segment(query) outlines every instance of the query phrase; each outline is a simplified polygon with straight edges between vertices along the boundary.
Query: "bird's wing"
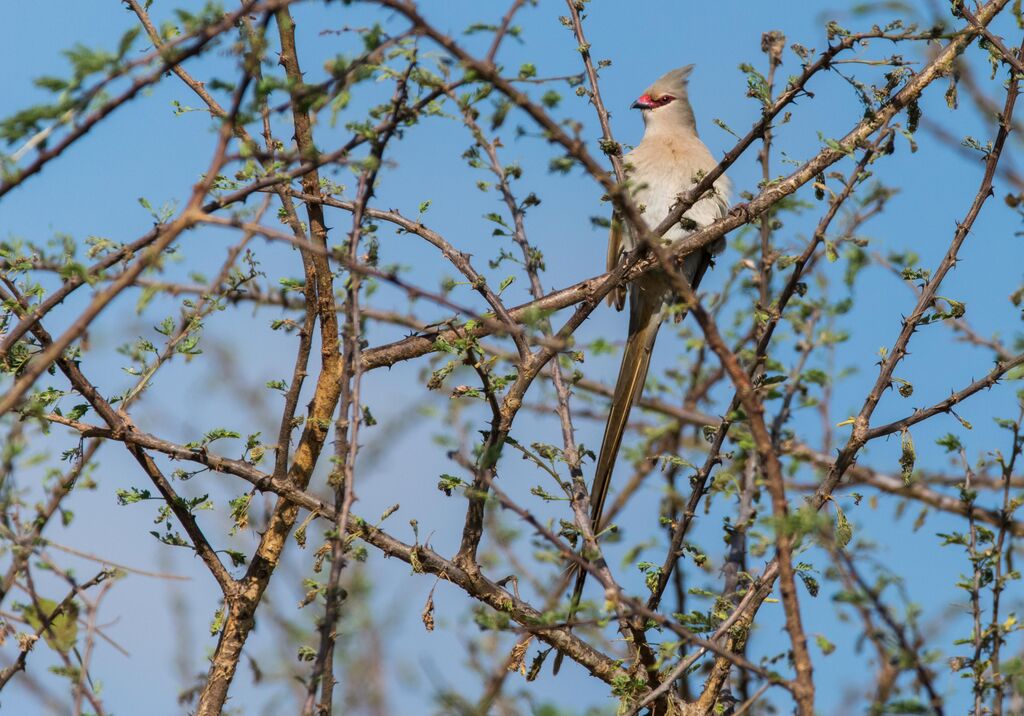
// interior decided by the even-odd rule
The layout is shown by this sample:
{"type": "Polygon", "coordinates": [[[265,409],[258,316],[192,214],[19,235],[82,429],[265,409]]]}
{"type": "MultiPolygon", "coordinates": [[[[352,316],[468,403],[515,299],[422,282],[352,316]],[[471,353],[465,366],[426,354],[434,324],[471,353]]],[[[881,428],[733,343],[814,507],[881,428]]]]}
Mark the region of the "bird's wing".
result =
{"type": "MultiPolygon", "coordinates": [[[[609,235],[606,266],[608,271],[612,271],[617,266],[623,251],[623,234],[624,228],[621,222],[613,215],[609,235]]],[[[610,305],[614,305],[617,310],[622,310],[625,304],[627,291],[625,285],[619,285],[609,293],[607,299],[610,305]]]]}

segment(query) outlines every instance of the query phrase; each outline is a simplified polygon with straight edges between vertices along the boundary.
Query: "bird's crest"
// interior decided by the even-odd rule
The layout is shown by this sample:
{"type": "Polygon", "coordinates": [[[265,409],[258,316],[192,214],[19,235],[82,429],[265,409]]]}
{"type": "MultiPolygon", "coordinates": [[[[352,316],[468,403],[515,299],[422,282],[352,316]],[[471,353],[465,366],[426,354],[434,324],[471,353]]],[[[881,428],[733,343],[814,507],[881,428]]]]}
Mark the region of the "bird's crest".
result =
{"type": "Polygon", "coordinates": [[[658,97],[664,95],[670,95],[676,98],[685,98],[687,94],[687,88],[689,76],[694,68],[692,64],[669,71],[657,80],[644,92],[651,97],[658,97]]]}

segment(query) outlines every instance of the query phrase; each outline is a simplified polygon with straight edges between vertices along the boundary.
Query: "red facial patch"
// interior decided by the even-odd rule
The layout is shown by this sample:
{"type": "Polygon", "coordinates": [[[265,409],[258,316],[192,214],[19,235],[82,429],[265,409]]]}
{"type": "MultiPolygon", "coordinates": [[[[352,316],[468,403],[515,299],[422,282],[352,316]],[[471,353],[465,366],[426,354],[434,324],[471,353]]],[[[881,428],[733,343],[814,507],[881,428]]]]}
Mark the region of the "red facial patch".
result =
{"type": "Polygon", "coordinates": [[[662,95],[656,98],[651,97],[649,94],[642,94],[633,105],[634,108],[645,109],[651,109],[663,106],[674,100],[675,97],[668,95],[662,95]]]}

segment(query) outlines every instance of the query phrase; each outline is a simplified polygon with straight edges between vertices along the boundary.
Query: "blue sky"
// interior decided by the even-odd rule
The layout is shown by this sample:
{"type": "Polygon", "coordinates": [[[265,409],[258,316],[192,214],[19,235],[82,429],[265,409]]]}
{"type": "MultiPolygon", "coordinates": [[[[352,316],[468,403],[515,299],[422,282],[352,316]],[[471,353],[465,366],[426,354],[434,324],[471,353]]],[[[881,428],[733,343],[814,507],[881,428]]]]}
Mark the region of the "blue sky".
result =
{"type": "MultiPolygon", "coordinates": [[[[668,69],[695,62],[690,92],[702,136],[717,157],[734,143],[713,121],[716,117],[741,134],[758,116],[759,106],[747,97],[741,61],[763,66],[760,33],[779,28],[791,42],[822,49],[826,18],[859,28],[886,16],[855,19],[826,1],[784,5],[734,0],[696,5],[668,2],[615,3],[592,1],[586,29],[594,57],[614,61],[602,74],[602,90],[618,139],[635,144],[642,134],[640,118],[626,109],[648,84],[668,69]]],[[[174,116],[172,102],[199,103],[176,78],[170,77],[120,110],[59,160],[0,202],[0,237],[44,241],[58,232],[128,241],[149,230],[152,221],[136,199],[182,204],[215,143],[209,117],[200,111],[174,116]]],[[[198,562],[151,539],[152,511],[143,506],[117,508],[114,489],[146,485],[134,464],[112,444],[102,450],[98,490],[75,496],[76,522],[51,537],[121,563],[165,569],[194,578],[182,585],[131,576],[113,589],[103,609],[110,634],[133,653],[130,659],[101,646],[95,660],[109,711],[129,714],[145,703],[153,714],[178,713],[174,640],[194,673],[214,643],[205,630],[214,609],[214,586],[198,562]],[[186,626],[174,621],[169,603],[178,594],[190,605],[186,626]]],[[[290,374],[294,341],[266,328],[281,312],[242,305],[208,320],[208,359],[221,345],[226,368],[176,362],[164,369],[137,413],[140,427],[186,442],[219,425],[271,435],[280,400],[262,385],[290,374]]],[[[445,399],[423,390],[422,362],[368,375],[364,394],[380,425],[368,432],[357,484],[359,514],[372,518],[398,500],[404,508],[387,523],[398,537],[411,541],[410,517],[441,554],[454,553],[465,503],[436,492],[437,475],[454,470],[433,438],[445,424],[410,417],[409,405],[422,402],[444,409],[445,399]]],[[[501,207],[472,187],[477,177],[459,157],[472,141],[458,122],[433,120],[415,128],[390,152],[375,205],[413,215],[421,201],[432,201],[424,220],[485,268],[496,248],[483,214],[501,207]]],[[[454,684],[467,677],[462,641],[475,634],[464,599],[448,584],[436,588],[438,631],[425,635],[418,614],[434,580],[408,574],[407,565],[372,554],[368,568],[395,640],[394,713],[426,713],[436,678],[454,684]]],[[[981,163],[963,158],[921,132],[916,154],[900,141],[895,155],[876,166],[882,180],[900,187],[885,216],[864,227],[875,251],[917,251],[925,268],[936,266],[981,177],[981,163]]],[[[515,137],[513,116],[503,129],[503,160],[522,164],[521,192],[535,191],[545,202],[528,216],[528,231],[547,257],[546,288],[563,287],[604,270],[605,237],[588,220],[607,211],[594,184],[577,173],[557,177],[546,172],[555,151],[537,136],[515,137]]],[[[5,113],[43,99],[30,78],[66,70],[60,51],[76,42],[111,48],[135,18],[118,3],[15,3],[4,13],[11,31],[0,51],[5,113]]],[[[911,529],[916,507],[894,520],[892,502],[875,509],[842,500],[858,536],[878,544],[878,557],[905,578],[909,597],[940,623],[945,656],[964,623],[953,581],[967,559],[939,546],[935,533],[955,529],[958,522],[935,513],[920,531],[911,529]]],[[[1020,314],[1006,298],[1021,280],[1024,258],[1018,217],[1001,202],[1009,187],[1000,182],[941,293],[965,301],[973,327],[1011,339],[1020,329],[1020,314]]],[[[856,309],[841,322],[853,335],[836,356],[837,366],[858,369],[835,393],[832,425],[856,411],[874,379],[878,348],[891,344],[915,299],[906,286],[874,268],[855,286],[856,309]]],[[[879,424],[936,401],[990,369],[988,355],[952,341],[949,329],[936,325],[920,331],[898,375],[914,381],[912,399],[887,394],[874,419],[879,424]]],[[[809,633],[825,633],[839,648],[817,664],[821,713],[864,713],[863,686],[872,679],[856,643],[857,624],[837,621],[828,586],[815,601],[801,593],[809,633]]],[[[841,137],[860,116],[852,90],[835,75],[816,79],[789,124],[776,131],[776,145],[796,162],[808,158],[820,148],[819,136],[841,137]]],[[[115,347],[144,334],[178,304],[162,299],[142,318],[134,311],[138,293],[127,293],[106,311],[92,334],[85,373],[111,395],[129,384],[115,347]]],[[[500,59],[509,68],[532,61],[542,76],[578,73],[580,66],[572,36],[556,21],[565,5],[547,0],[522,11],[523,42],[507,42],[500,59]]],[[[1013,389],[1007,386],[975,397],[958,412],[976,427],[967,433],[950,417],[941,417],[913,432],[925,468],[946,467],[933,439],[951,430],[962,437],[972,460],[1005,442],[989,418],[1015,415],[1013,389]]],[[[302,4],[295,9],[307,79],[319,79],[325,59],[353,49],[351,35],[319,34],[318,29],[365,25],[379,17],[365,6],[302,4]]],[[[579,713],[589,704],[615,710],[605,688],[577,668],[566,668],[556,680],[546,673],[530,688],[537,698],[579,713]]],[[[436,288],[442,275],[433,248],[383,229],[382,257],[409,267],[406,277],[436,288]]],[[[220,230],[191,231],[167,275],[182,277],[197,268],[212,276],[232,238],[220,230]]],[[[969,107],[948,111],[939,86],[932,86],[921,104],[926,115],[958,134],[990,139],[994,133],[969,107]]],[[[423,5],[440,27],[456,35],[473,21],[493,21],[503,7],[465,1],[423,5]]],[[[658,533],[651,523],[661,487],[651,484],[621,520],[629,544],[658,533]]],[[[272,597],[290,610],[312,555],[289,546],[287,570],[276,576],[272,597]]],[[[260,242],[255,248],[271,280],[302,274],[296,253],[260,242]]],[[[768,604],[753,649],[758,655],[782,650],[781,607],[768,604]]],[[[625,316],[604,307],[578,333],[580,341],[623,335],[625,316]]],[[[187,494],[210,494],[221,503],[243,491],[232,479],[208,473],[181,488],[187,494]]],[[[518,460],[507,460],[501,476],[509,492],[525,500],[539,478],[518,460]]],[[[232,64],[222,47],[188,66],[198,77],[231,77],[232,64]]],[[[553,419],[523,415],[518,440],[558,442],[553,419]]],[[[865,449],[861,462],[897,473],[898,438],[865,449]]],[[[591,107],[567,91],[558,115],[581,120],[591,141],[598,131],[591,107]]],[[[255,714],[272,691],[249,688],[249,673],[241,673],[232,704],[255,714]]],[[[815,211],[788,221],[776,241],[801,247],[818,217],[815,211]]],[[[760,171],[751,152],[728,172],[738,192],[755,190],[760,171]]],[[[654,370],[678,364],[684,341],[667,333],[659,340],[654,370]]],[[[587,356],[587,376],[611,380],[618,356],[587,356]]],[[[941,674],[951,713],[966,704],[966,685],[941,674]]],[[[391,92],[383,85],[356,88],[353,114],[391,92]]],[[[35,702],[15,683],[2,702],[19,714],[35,702]]],[[[250,645],[255,655],[273,651],[275,631],[259,627],[250,645]]],[[[343,123],[318,127],[318,142],[325,148],[347,136],[343,123]]],[[[77,314],[83,295],[53,314],[51,333],[77,314]]],[[[578,440],[597,447],[601,425],[580,420],[578,440]]],[[[811,414],[796,419],[801,436],[813,443],[821,430],[811,414]]],[[[827,268],[830,296],[843,293],[841,263],[827,268]]],[[[373,328],[371,346],[401,336],[400,328],[373,328]]],[[[717,511],[695,537],[711,543],[717,538],[717,511]]],[[[55,451],[68,446],[68,437],[56,431],[38,447],[55,451]]],[[[382,306],[403,309],[405,298],[385,289],[378,295],[382,306]]],[[[505,294],[511,304],[526,299],[526,282],[520,278],[505,294]]],[[[630,589],[643,589],[639,575],[617,569],[630,589]]],[[[153,16],[164,20],[174,4],[156,0],[153,16]]],[[[327,220],[342,235],[349,220],[339,212],[327,220]]],[[[722,272],[708,276],[704,289],[713,292],[723,279],[722,272]]],[[[252,536],[241,535],[227,547],[250,549],[252,536]]],[[[862,56],[876,58],[890,49],[873,44],[862,56]]],[[[800,70],[789,52],[781,76],[800,70]]],[[[717,582],[713,573],[692,575],[695,584],[717,582]]],[[[479,35],[466,40],[478,52],[489,40],[479,35]]],[[[466,289],[454,296],[468,305],[479,305],[466,289]]],[[[814,551],[807,557],[823,570],[826,558],[814,551]]],[[[544,517],[556,514],[544,504],[529,505],[544,517]]],[[[423,315],[442,317],[446,312],[420,305],[423,315]]],[[[484,426],[482,414],[469,413],[474,429],[484,426]]],[[[774,173],[787,174],[791,166],[776,160],[774,173]]],[[[85,576],[94,567],[82,562],[75,569],[85,576]]],[[[344,171],[332,178],[344,184],[352,177],[344,171]]],[[[1009,160],[1019,157],[1019,144],[1011,144],[1009,160]]],[[[505,268],[487,273],[497,283],[505,268]]],[[[724,392],[712,412],[723,410],[724,392]]]]}

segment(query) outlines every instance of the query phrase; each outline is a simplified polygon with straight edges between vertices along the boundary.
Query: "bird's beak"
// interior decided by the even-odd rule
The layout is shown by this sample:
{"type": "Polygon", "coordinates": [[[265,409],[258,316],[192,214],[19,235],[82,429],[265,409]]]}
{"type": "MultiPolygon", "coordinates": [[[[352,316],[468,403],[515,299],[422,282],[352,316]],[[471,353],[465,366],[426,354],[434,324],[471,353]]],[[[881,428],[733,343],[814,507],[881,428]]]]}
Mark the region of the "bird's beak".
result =
{"type": "Polygon", "coordinates": [[[632,109],[639,109],[643,110],[650,109],[654,106],[654,104],[651,98],[648,94],[644,94],[637,99],[631,106],[632,109]]]}

